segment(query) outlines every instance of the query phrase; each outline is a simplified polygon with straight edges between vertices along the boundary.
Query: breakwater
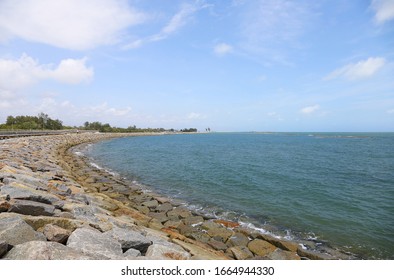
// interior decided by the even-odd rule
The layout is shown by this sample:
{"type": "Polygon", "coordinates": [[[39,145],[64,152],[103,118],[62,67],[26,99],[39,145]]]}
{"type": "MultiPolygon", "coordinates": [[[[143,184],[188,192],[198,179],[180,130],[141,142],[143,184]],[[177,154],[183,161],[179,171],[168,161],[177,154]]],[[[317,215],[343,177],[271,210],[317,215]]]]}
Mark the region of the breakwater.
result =
{"type": "Polygon", "coordinates": [[[124,134],[111,134],[85,133],[8,139],[0,141],[0,258],[7,259],[325,259],[350,258],[338,252],[332,254],[303,249],[298,243],[283,240],[246,228],[233,221],[219,220],[199,215],[178,202],[154,193],[147,193],[139,186],[115,176],[104,170],[90,166],[84,157],[75,155],[75,150],[77,145],[118,137],[133,136],[124,134]]]}

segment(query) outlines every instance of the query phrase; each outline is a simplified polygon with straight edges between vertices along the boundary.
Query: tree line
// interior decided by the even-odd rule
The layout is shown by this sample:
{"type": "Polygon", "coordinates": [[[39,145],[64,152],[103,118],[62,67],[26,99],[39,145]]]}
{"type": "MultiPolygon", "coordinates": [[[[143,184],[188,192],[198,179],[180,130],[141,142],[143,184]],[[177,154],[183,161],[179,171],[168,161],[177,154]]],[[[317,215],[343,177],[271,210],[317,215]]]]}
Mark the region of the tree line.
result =
{"type": "MultiPolygon", "coordinates": [[[[97,121],[91,122],[86,121],[82,126],[76,126],[72,127],[68,126],[64,126],[62,121],[57,119],[55,120],[51,118],[45,113],[41,113],[36,116],[8,116],[5,123],[0,125],[0,129],[7,130],[13,130],[17,129],[26,130],[54,130],[69,129],[90,130],[102,132],[117,132],[121,133],[144,132],[178,132],[174,129],[154,128],[139,128],[134,125],[126,128],[117,127],[113,127],[107,123],[103,124],[103,123],[97,121]]],[[[187,128],[179,130],[182,132],[197,132],[197,128],[187,128]]]]}
{"type": "Polygon", "coordinates": [[[14,117],[12,116],[8,116],[5,124],[0,124],[0,129],[6,129],[11,130],[15,129],[32,130],[36,130],[40,129],[45,130],[59,130],[63,129],[63,122],[57,119],[55,120],[51,118],[46,114],[41,113],[37,116],[18,116],[14,117]]]}

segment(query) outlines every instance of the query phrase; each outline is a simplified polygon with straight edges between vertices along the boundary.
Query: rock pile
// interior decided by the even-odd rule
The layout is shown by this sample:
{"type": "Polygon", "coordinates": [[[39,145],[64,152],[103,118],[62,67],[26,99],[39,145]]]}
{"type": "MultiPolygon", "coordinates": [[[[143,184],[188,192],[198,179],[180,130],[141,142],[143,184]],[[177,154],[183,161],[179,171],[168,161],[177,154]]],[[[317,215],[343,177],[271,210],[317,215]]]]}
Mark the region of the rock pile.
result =
{"type": "Polygon", "coordinates": [[[126,135],[85,133],[55,136],[30,137],[0,141],[0,258],[7,259],[172,259],[180,260],[189,259],[326,259],[332,256],[301,249],[297,244],[278,239],[243,228],[235,222],[211,219],[197,214],[177,202],[153,193],[147,193],[138,186],[118,178],[105,171],[89,166],[84,157],[75,155],[72,147],[82,143],[92,142],[114,137],[121,137],[126,135]]]}

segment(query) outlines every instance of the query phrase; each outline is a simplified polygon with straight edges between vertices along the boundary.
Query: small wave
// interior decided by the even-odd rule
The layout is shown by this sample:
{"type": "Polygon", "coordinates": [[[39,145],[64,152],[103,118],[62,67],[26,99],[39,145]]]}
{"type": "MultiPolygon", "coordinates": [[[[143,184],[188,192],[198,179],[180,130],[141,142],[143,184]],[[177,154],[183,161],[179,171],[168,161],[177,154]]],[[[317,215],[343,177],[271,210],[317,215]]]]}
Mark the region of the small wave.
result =
{"type": "Polygon", "coordinates": [[[89,165],[99,170],[103,170],[104,169],[97,164],[93,162],[90,162],[89,165]]]}
{"type": "Polygon", "coordinates": [[[75,155],[80,156],[84,156],[84,154],[82,152],[78,151],[74,152],[75,155]]]}

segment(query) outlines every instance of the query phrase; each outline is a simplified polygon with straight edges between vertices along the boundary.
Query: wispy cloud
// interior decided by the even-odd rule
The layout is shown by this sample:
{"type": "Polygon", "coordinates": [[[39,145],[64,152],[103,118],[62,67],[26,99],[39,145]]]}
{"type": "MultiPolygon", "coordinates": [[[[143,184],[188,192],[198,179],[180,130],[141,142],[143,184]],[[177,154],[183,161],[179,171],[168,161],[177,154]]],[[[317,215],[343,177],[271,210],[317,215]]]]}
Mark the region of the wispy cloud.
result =
{"type": "Polygon", "coordinates": [[[214,46],[214,53],[219,56],[223,56],[232,52],[233,52],[233,47],[231,45],[224,43],[219,43],[214,46]]]}
{"type": "Polygon", "coordinates": [[[394,19],[394,1],[392,0],[372,0],[371,6],[375,12],[375,20],[378,24],[382,24],[386,22],[394,19]]]}
{"type": "Polygon", "coordinates": [[[261,55],[270,60],[284,61],[284,45],[287,49],[292,46],[298,45],[300,36],[304,33],[307,25],[311,22],[311,18],[313,14],[313,10],[310,2],[306,1],[272,0],[261,0],[257,1],[242,1],[237,4],[237,9],[241,9],[241,23],[239,28],[242,39],[241,46],[249,53],[261,55]]]}
{"type": "Polygon", "coordinates": [[[388,112],[386,113],[390,114],[394,114],[394,109],[391,109],[386,111],[388,112]]]}
{"type": "Polygon", "coordinates": [[[191,21],[195,13],[202,9],[209,7],[210,6],[204,2],[206,1],[196,1],[193,3],[189,3],[183,4],[178,12],[173,16],[171,18],[163,28],[158,33],[144,38],[140,38],[128,44],[123,47],[125,49],[129,49],[138,48],[148,43],[150,43],[163,40],[176,33],[191,21]]]}
{"type": "Polygon", "coordinates": [[[320,105],[316,104],[317,105],[309,106],[305,107],[300,110],[300,112],[303,114],[307,114],[305,115],[311,114],[319,110],[320,109],[320,105]]]}
{"type": "Polygon", "coordinates": [[[367,59],[359,61],[355,63],[348,64],[340,68],[335,70],[326,76],[323,80],[330,80],[338,78],[344,78],[350,80],[356,80],[361,79],[368,78],[372,76],[378,72],[386,63],[385,59],[381,57],[371,57],[367,59]]]}
{"type": "Polygon", "coordinates": [[[90,49],[102,45],[114,44],[118,42],[123,31],[130,26],[136,25],[145,21],[146,16],[142,13],[129,6],[127,1],[123,0],[86,0],[82,1],[76,0],[39,0],[41,1],[31,0],[17,1],[11,0],[0,1],[0,40],[5,41],[15,37],[34,42],[38,42],[62,48],[77,50],[81,50],[90,49]]]}

